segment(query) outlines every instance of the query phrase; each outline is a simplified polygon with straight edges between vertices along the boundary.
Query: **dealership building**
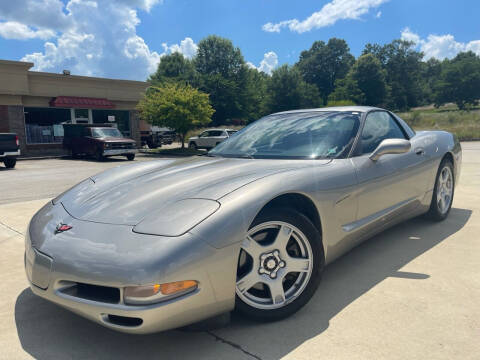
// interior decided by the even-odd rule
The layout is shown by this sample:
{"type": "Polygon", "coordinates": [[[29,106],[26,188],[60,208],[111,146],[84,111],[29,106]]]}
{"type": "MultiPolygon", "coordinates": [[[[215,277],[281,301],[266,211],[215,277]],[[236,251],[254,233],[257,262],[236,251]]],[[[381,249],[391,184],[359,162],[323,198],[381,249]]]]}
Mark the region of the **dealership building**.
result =
{"type": "Polygon", "coordinates": [[[56,155],[67,154],[62,145],[63,137],[63,124],[74,123],[112,123],[126,136],[135,139],[140,147],[140,121],[135,107],[148,86],[147,82],[89,77],[71,75],[67,70],[61,74],[30,71],[34,63],[0,60],[0,132],[15,132],[19,137],[22,155],[31,156],[56,155]]]}

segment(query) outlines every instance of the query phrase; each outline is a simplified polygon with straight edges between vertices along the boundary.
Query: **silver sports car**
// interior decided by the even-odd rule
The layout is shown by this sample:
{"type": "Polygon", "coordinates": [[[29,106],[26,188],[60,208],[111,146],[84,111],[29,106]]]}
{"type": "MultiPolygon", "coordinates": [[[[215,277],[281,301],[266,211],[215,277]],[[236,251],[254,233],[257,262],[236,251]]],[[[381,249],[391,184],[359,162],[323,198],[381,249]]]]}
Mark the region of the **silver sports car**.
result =
{"type": "Polygon", "coordinates": [[[434,220],[443,220],[448,216],[460,170],[462,147],[453,135],[443,131],[415,132],[395,114],[378,108],[362,107],[341,107],[284,112],[267,116],[249,125],[204,155],[184,159],[143,162],[111,169],[85,180],[48,203],[32,218],[26,238],[25,268],[34,293],[104,326],[129,333],[148,333],[179,327],[235,309],[250,318],[269,321],[281,319],[297,311],[308,302],[319,285],[322,272],[326,265],[369,237],[405,219],[424,214],[434,220]]]}

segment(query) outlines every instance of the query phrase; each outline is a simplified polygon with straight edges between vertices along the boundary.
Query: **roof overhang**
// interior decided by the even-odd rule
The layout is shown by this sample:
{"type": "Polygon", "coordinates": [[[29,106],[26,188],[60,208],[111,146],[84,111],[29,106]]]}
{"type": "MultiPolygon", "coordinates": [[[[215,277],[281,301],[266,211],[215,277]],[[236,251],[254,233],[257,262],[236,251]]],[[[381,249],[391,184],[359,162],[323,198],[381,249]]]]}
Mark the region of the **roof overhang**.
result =
{"type": "Polygon", "coordinates": [[[72,108],[84,108],[107,109],[111,109],[115,108],[115,104],[108,100],[104,98],[93,98],[83,97],[63,96],[59,96],[52,99],[49,103],[51,107],[72,108]]]}

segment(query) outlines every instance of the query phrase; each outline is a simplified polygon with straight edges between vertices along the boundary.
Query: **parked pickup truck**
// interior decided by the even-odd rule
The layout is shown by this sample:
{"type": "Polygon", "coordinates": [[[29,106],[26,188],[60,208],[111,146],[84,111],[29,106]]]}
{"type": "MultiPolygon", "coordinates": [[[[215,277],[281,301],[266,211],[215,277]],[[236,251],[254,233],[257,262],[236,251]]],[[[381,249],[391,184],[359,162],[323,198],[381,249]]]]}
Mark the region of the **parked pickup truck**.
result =
{"type": "Polygon", "coordinates": [[[14,168],[16,163],[16,159],[20,154],[19,144],[19,140],[18,136],[14,133],[0,133],[0,161],[4,161],[3,162],[6,168],[14,168]]]}
{"type": "Polygon", "coordinates": [[[109,124],[64,124],[64,137],[63,144],[65,148],[71,151],[72,157],[77,157],[81,155],[94,156],[98,161],[102,161],[104,158],[112,156],[126,156],[128,160],[134,160],[137,149],[136,143],[133,139],[125,138],[119,130],[109,124]]]}

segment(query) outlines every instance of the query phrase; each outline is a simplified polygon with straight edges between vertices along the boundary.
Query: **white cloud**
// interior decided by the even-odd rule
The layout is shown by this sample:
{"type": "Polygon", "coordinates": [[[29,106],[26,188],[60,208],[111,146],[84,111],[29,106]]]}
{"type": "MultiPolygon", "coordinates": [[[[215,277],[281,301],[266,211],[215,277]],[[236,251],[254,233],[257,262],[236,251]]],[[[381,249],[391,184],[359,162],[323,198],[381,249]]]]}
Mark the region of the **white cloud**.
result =
{"type": "Polygon", "coordinates": [[[287,27],[292,31],[301,33],[335,24],[338,20],[353,19],[358,19],[363,15],[369,12],[370,8],[375,8],[388,1],[389,0],[332,0],[332,1],[324,5],[320,11],[314,13],[309,17],[302,21],[295,19],[287,20],[276,23],[269,22],[263,26],[263,30],[269,32],[280,32],[282,28],[287,27]]]}
{"type": "Polygon", "coordinates": [[[185,39],[180,42],[180,44],[176,44],[170,45],[170,46],[165,43],[162,44],[165,53],[172,53],[177,52],[182,54],[186,57],[190,59],[194,57],[197,53],[198,47],[196,43],[189,37],[186,37],[185,39]]]}
{"type": "Polygon", "coordinates": [[[60,72],[64,69],[70,69],[72,74],[143,80],[151,73],[155,71],[161,56],[177,50],[188,57],[195,55],[197,46],[191,38],[186,38],[178,44],[171,45],[166,51],[161,48],[158,52],[150,48],[143,38],[137,34],[137,27],[140,23],[138,11],[150,11],[152,7],[163,2],[162,0],[26,0],[4,1],[0,0],[0,37],[11,39],[27,39],[36,38],[48,40],[43,44],[43,50],[27,54],[20,60],[34,62],[34,71],[60,72]]]}
{"type": "Polygon", "coordinates": [[[7,39],[24,40],[37,38],[45,40],[51,38],[55,36],[55,32],[49,29],[41,29],[35,30],[21,23],[13,21],[8,21],[6,22],[0,22],[0,37],[7,39]]]}
{"type": "Polygon", "coordinates": [[[472,51],[480,56],[480,40],[474,40],[467,43],[457,42],[452,34],[441,35],[436,35],[430,34],[426,39],[422,39],[418,34],[412,31],[407,27],[401,32],[401,39],[413,42],[417,48],[419,48],[424,54],[424,58],[427,60],[431,58],[442,60],[446,58],[450,59],[456,56],[459,52],[472,51]]]}
{"type": "Polygon", "coordinates": [[[378,18],[380,18],[382,15],[382,11],[378,11],[375,17],[378,18]]]}
{"type": "Polygon", "coordinates": [[[269,52],[264,54],[264,57],[260,63],[261,64],[257,67],[252,63],[251,62],[247,62],[247,66],[251,68],[254,68],[265,73],[269,75],[271,75],[272,71],[278,66],[278,57],[276,53],[272,51],[269,52]]]}

